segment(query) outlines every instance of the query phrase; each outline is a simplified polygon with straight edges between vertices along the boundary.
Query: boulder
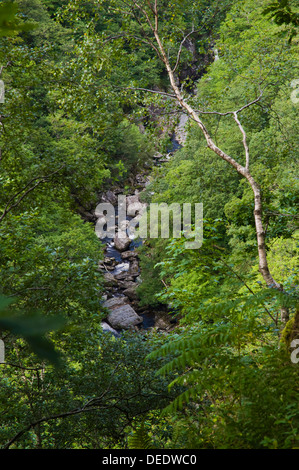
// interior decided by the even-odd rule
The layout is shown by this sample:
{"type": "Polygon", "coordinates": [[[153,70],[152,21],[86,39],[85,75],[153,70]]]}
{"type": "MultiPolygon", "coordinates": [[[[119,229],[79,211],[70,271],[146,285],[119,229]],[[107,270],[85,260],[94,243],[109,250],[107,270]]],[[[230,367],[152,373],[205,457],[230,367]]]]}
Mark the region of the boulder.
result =
{"type": "Polygon", "coordinates": [[[146,209],[147,205],[146,203],[141,203],[139,197],[139,193],[137,193],[137,194],[129,196],[128,195],[126,199],[127,209],[127,215],[133,217],[137,214],[137,213],[142,215],[146,209]]]}
{"type": "Polygon", "coordinates": [[[104,332],[108,332],[112,334],[116,337],[120,337],[120,334],[107,323],[105,322],[101,322],[101,325],[104,332]]]}
{"type": "MultiPolygon", "coordinates": [[[[115,248],[120,251],[126,251],[128,248],[131,242],[131,240],[127,235],[120,237],[118,232],[115,237],[114,240],[115,248]]],[[[124,232],[122,232],[122,235],[124,235],[124,232]]]]}
{"type": "Polygon", "coordinates": [[[117,204],[118,200],[116,195],[115,194],[115,193],[110,190],[107,191],[107,192],[102,195],[102,199],[104,202],[108,202],[114,205],[117,204]]]}
{"type": "Polygon", "coordinates": [[[134,276],[138,276],[139,274],[139,265],[137,261],[138,260],[134,260],[130,265],[129,272],[130,275],[134,276]]]}
{"type": "Polygon", "coordinates": [[[122,260],[123,259],[128,259],[130,260],[135,258],[138,257],[138,253],[134,250],[130,251],[126,251],[121,253],[122,260]]]}
{"type": "Polygon", "coordinates": [[[134,217],[138,214],[142,215],[145,212],[147,205],[146,203],[136,202],[130,204],[127,209],[127,215],[133,217],[134,217]]]}
{"type": "Polygon", "coordinates": [[[115,271],[115,267],[113,266],[105,266],[105,269],[112,272],[115,271]]]}
{"type": "Polygon", "coordinates": [[[136,291],[136,287],[138,286],[134,285],[136,286],[132,286],[124,290],[123,293],[125,295],[131,300],[137,300],[138,297],[136,291]]]}
{"type": "Polygon", "coordinates": [[[117,281],[113,275],[109,273],[105,273],[104,275],[105,283],[108,286],[117,286],[117,281]]]}
{"type": "Polygon", "coordinates": [[[135,326],[143,322],[143,320],[135,311],[129,304],[122,304],[124,305],[115,306],[108,315],[107,320],[111,326],[115,329],[127,329],[135,326]]]}
{"type": "Polygon", "coordinates": [[[103,305],[106,308],[110,310],[112,310],[117,307],[121,306],[127,303],[128,299],[124,296],[121,296],[117,297],[113,297],[105,301],[103,305]]]}
{"type": "Polygon", "coordinates": [[[159,330],[168,331],[173,328],[173,324],[171,322],[172,318],[167,313],[163,312],[156,312],[155,315],[155,328],[159,330]]]}
{"type": "Polygon", "coordinates": [[[115,279],[119,281],[124,281],[122,280],[130,281],[134,281],[134,276],[127,272],[129,271],[124,271],[119,274],[115,275],[115,279]]]}
{"type": "Polygon", "coordinates": [[[133,287],[133,288],[137,287],[137,284],[135,282],[127,280],[122,280],[124,281],[119,281],[118,283],[118,287],[121,289],[128,289],[133,287]]]}

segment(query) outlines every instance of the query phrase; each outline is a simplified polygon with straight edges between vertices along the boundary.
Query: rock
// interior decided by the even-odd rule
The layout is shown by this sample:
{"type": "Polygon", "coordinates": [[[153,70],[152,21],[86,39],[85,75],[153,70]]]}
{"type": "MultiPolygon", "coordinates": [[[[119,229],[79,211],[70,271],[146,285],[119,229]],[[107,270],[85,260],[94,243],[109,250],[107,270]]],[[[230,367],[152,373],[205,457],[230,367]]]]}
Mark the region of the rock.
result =
{"type": "Polygon", "coordinates": [[[138,286],[132,286],[123,291],[123,294],[127,296],[130,300],[137,300],[138,298],[136,291],[136,287],[138,286]]]}
{"type": "Polygon", "coordinates": [[[132,281],[122,280],[124,281],[119,281],[118,286],[121,289],[125,289],[134,288],[138,285],[134,282],[132,281]]]}
{"type": "Polygon", "coordinates": [[[109,271],[112,271],[110,272],[115,271],[115,267],[113,266],[108,266],[104,267],[109,271]]]}
{"type": "MultiPolygon", "coordinates": [[[[136,182],[142,184],[144,184],[145,180],[144,176],[139,174],[137,174],[135,178],[136,182]]],[[[135,190],[135,194],[138,194],[138,192],[139,191],[135,190]]]]}
{"type": "Polygon", "coordinates": [[[131,195],[126,197],[126,203],[127,207],[131,204],[137,203],[140,202],[139,198],[139,194],[137,191],[137,194],[131,195]]]}
{"type": "Polygon", "coordinates": [[[130,251],[126,251],[121,253],[122,260],[123,259],[133,259],[137,257],[138,257],[138,253],[134,250],[130,251]]]}
{"type": "Polygon", "coordinates": [[[124,263],[117,264],[113,270],[112,274],[113,274],[116,279],[118,279],[117,276],[123,273],[124,273],[128,272],[130,264],[127,262],[122,262],[124,263]]]}
{"type": "Polygon", "coordinates": [[[127,207],[127,215],[133,217],[137,214],[137,213],[142,215],[146,209],[147,205],[146,203],[141,203],[139,197],[139,193],[137,193],[137,194],[129,196],[128,195],[126,199],[127,207]]]}
{"type": "Polygon", "coordinates": [[[138,214],[142,215],[145,211],[147,206],[147,204],[139,202],[137,202],[129,205],[127,209],[127,215],[133,217],[138,214]]]}
{"type": "Polygon", "coordinates": [[[125,280],[129,281],[133,281],[134,279],[133,275],[132,275],[126,271],[127,272],[122,272],[114,277],[116,278],[114,279],[121,281],[125,280]]]}
{"type": "Polygon", "coordinates": [[[106,308],[110,310],[112,310],[117,307],[121,306],[127,303],[128,300],[127,297],[123,296],[118,296],[120,297],[113,297],[105,301],[103,305],[106,308]]]}
{"type": "Polygon", "coordinates": [[[116,329],[127,329],[135,326],[143,322],[143,320],[128,303],[123,305],[117,306],[108,314],[107,320],[112,327],[116,329]]]}
{"type": "MultiPolygon", "coordinates": [[[[126,251],[129,246],[131,242],[131,240],[127,235],[120,237],[119,236],[120,231],[117,235],[116,233],[114,240],[115,248],[120,251],[126,251]]],[[[124,235],[124,232],[122,232],[122,235],[124,235]]]]}
{"type": "Polygon", "coordinates": [[[156,321],[155,322],[155,327],[158,329],[165,330],[169,330],[167,329],[171,326],[163,319],[161,318],[156,321]]]}
{"type": "Polygon", "coordinates": [[[137,261],[138,260],[132,260],[134,261],[130,264],[129,273],[131,275],[138,276],[139,274],[139,265],[137,261]]]}
{"type": "Polygon", "coordinates": [[[111,286],[117,286],[117,281],[113,275],[109,273],[105,273],[104,276],[105,281],[106,285],[113,287],[111,286]]]}
{"type": "MultiPolygon", "coordinates": [[[[100,238],[100,239],[104,237],[104,231],[103,229],[107,223],[107,220],[105,216],[100,216],[96,218],[98,219],[97,220],[95,228],[95,232],[98,238],[100,238]]],[[[97,216],[97,214],[95,215],[97,216]]]]}
{"type": "Polygon", "coordinates": [[[163,157],[163,155],[161,153],[157,152],[157,153],[153,155],[154,160],[155,159],[159,159],[163,157]]]}
{"type": "Polygon", "coordinates": [[[104,332],[108,332],[112,334],[116,337],[120,337],[120,334],[107,323],[105,322],[101,322],[101,325],[104,332]]]}
{"type": "Polygon", "coordinates": [[[115,194],[115,193],[110,190],[107,191],[107,192],[102,195],[102,199],[104,202],[108,202],[114,205],[117,204],[118,200],[116,195],[115,194]]]}
{"type": "Polygon", "coordinates": [[[144,134],[145,132],[145,126],[141,123],[137,125],[139,126],[138,127],[141,134],[144,134]]]}
{"type": "Polygon", "coordinates": [[[167,313],[163,312],[156,312],[155,315],[155,328],[159,330],[161,330],[168,331],[168,330],[173,328],[173,324],[171,322],[172,319],[167,313]]]}

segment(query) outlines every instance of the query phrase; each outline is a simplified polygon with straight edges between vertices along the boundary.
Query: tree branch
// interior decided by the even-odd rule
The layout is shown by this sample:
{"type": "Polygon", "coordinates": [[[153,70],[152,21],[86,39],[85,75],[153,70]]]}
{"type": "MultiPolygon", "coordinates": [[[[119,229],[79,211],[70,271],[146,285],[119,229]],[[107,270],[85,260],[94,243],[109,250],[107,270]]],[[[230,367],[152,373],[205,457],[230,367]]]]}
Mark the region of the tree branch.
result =
{"type": "Polygon", "coordinates": [[[245,167],[248,172],[249,170],[249,148],[247,142],[247,137],[245,132],[238,118],[237,113],[236,111],[233,115],[236,122],[243,136],[243,144],[245,151],[246,161],[246,165],[245,167]]]}
{"type": "Polygon", "coordinates": [[[42,183],[46,182],[47,180],[55,174],[59,172],[64,166],[64,164],[62,167],[48,175],[41,177],[34,178],[29,181],[25,187],[20,190],[10,198],[6,205],[2,214],[0,217],[0,223],[8,213],[14,208],[19,205],[24,198],[38,186],[42,183]],[[22,192],[24,192],[15,203],[11,204],[22,192]],[[37,179],[37,181],[33,186],[29,187],[32,182],[36,181],[37,179]]]}
{"type": "Polygon", "coordinates": [[[153,90],[145,88],[137,87],[128,87],[114,86],[114,88],[118,88],[130,90],[134,90],[145,91],[151,93],[163,95],[169,97],[176,99],[176,96],[173,94],[172,94],[165,92],[153,90]]]}

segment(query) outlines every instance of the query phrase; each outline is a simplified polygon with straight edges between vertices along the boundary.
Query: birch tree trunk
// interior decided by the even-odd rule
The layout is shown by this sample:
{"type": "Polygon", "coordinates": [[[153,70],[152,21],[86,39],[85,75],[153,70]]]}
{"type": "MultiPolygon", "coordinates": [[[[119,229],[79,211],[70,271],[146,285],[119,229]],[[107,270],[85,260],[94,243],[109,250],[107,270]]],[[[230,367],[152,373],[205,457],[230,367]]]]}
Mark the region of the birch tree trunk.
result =
{"type": "MultiPolygon", "coordinates": [[[[157,45],[157,47],[150,43],[163,62],[166,68],[173,93],[172,97],[174,97],[185,112],[195,121],[202,132],[206,140],[208,148],[210,149],[222,159],[230,164],[241,175],[246,178],[251,187],[254,197],[254,216],[256,232],[259,263],[259,270],[267,286],[282,291],[284,287],[275,280],[271,274],[268,264],[265,240],[265,233],[262,221],[262,201],[260,188],[258,184],[250,173],[250,159],[249,150],[246,133],[241,124],[238,118],[238,113],[259,101],[262,96],[262,91],[258,98],[238,110],[224,113],[212,112],[196,111],[187,103],[178,87],[174,74],[180,59],[181,47],[184,42],[190,34],[190,33],[183,39],[179,50],[175,67],[172,69],[159,34],[158,0],[155,0],[152,5],[150,2],[145,2],[149,5],[152,16],[150,17],[144,6],[140,5],[136,0],[132,0],[132,4],[144,15],[145,19],[153,34],[157,45]],[[200,117],[201,112],[203,114],[216,114],[224,116],[231,114],[243,136],[243,144],[245,152],[245,166],[240,164],[233,158],[218,147],[214,142],[200,117]]],[[[281,320],[284,322],[288,321],[289,317],[288,309],[282,306],[281,311],[281,320]]]]}

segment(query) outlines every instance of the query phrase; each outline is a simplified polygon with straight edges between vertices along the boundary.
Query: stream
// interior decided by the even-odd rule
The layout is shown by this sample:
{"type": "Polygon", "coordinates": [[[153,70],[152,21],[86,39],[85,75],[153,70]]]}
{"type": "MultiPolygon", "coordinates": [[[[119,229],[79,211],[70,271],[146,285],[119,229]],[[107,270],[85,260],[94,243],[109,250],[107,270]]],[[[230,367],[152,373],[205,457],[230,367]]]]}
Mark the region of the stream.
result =
{"type": "MultiPolygon", "coordinates": [[[[146,330],[153,328],[164,331],[168,331],[174,328],[176,320],[169,315],[167,306],[161,306],[154,308],[150,306],[140,306],[137,298],[136,289],[141,281],[138,252],[136,250],[142,243],[142,239],[127,239],[120,243],[117,237],[119,228],[118,223],[118,203],[117,196],[123,194],[120,188],[103,193],[100,202],[108,202],[114,206],[116,232],[115,237],[100,238],[100,242],[105,245],[104,254],[104,260],[98,264],[104,275],[106,292],[103,298],[103,304],[110,312],[102,323],[103,330],[111,333],[116,337],[120,337],[122,329],[133,328],[137,331],[146,330]]],[[[186,137],[184,128],[187,121],[185,115],[181,115],[180,122],[171,138],[171,146],[165,155],[159,154],[154,156],[153,161],[154,166],[159,166],[170,159],[175,151],[182,147],[186,137]]],[[[125,216],[128,224],[134,217],[130,208],[139,210],[144,205],[139,198],[140,193],[146,188],[149,176],[146,171],[142,174],[136,175],[136,182],[130,194],[126,195],[126,207],[131,214],[125,216]]]]}

